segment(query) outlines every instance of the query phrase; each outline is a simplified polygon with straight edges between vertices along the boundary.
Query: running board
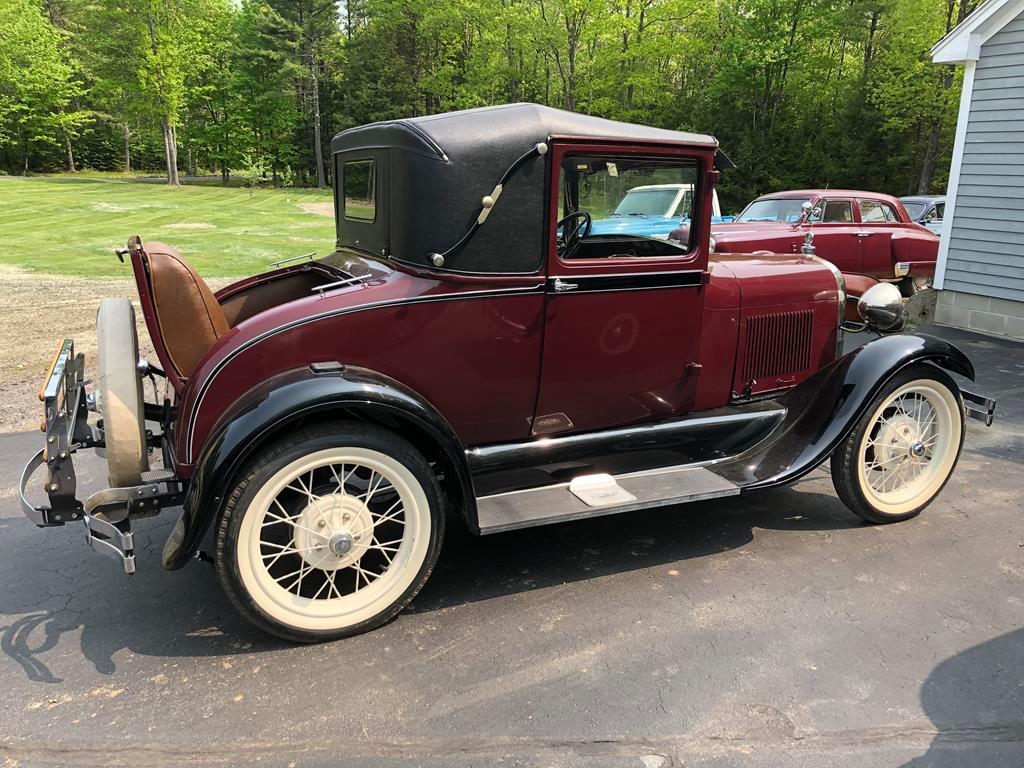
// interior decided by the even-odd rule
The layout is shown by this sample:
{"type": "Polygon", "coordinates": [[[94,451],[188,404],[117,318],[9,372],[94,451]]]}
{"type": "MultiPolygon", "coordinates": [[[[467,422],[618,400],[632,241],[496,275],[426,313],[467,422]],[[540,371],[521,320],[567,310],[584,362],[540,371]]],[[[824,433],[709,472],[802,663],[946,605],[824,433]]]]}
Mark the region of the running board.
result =
{"type": "Polygon", "coordinates": [[[593,475],[576,478],[573,482],[482,497],[477,499],[478,528],[481,535],[529,527],[696,501],[740,494],[740,487],[705,468],[692,466],[620,475],[616,477],[593,475]]]}

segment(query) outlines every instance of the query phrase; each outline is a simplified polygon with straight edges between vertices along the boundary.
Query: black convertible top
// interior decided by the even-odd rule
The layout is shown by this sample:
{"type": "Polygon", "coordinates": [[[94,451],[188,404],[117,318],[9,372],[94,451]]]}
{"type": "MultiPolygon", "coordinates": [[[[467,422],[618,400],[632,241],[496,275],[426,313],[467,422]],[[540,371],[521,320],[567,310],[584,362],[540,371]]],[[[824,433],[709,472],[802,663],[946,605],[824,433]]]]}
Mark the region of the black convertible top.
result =
{"type": "Polygon", "coordinates": [[[510,176],[488,219],[465,245],[445,259],[444,270],[475,273],[532,273],[541,267],[546,213],[544,159],[538,152],[524,158],[536,145],[560,137],[607,139],[619,143],[678,145],[717,150],[718,142],[714,137],[609,120],[534,104],[511,104],[375,123],[346,130],[335,136],[332,142],[339,247],[354,248],[427,267],[433,254],[448,252],[473,225],[481,209],[481,197],[490,194],[503,175],[518,160],[522,162],[510,176]],[[372,222],[344,215],[345,164],[373,159],[376,211],[372,222]]]}

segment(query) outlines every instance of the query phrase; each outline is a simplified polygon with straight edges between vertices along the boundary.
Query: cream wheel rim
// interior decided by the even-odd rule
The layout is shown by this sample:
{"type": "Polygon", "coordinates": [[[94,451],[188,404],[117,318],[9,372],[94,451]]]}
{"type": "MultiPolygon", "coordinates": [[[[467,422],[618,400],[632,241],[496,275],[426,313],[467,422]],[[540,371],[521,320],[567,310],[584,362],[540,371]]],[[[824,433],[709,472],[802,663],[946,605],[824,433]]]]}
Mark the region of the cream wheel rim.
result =
{"type": "Polygon", "coordinates": [[[356,625],[380,614],[394,604],[413,583],[427,555],[431,523],[429,505],[423,487],[408,468],[390,456],[365,448],[346,447],[322,450],[296,459],[277,471],[257,492],[241,520],[236,556],[242,583],[256,605],[277,622],[307,630],[336,630],[356,625]]]}
{"type": "Polygon", "coordinates": [[[867,499],[879,512],[896,515],[907,513],[927,503],[942,486],[953,469],[960,444],[962,426],[957,399],[947,387],[933,380],[923,379],[909,382],[890,394],[872,415],[859,447],[858,476],[861,489],[867,499]]]}

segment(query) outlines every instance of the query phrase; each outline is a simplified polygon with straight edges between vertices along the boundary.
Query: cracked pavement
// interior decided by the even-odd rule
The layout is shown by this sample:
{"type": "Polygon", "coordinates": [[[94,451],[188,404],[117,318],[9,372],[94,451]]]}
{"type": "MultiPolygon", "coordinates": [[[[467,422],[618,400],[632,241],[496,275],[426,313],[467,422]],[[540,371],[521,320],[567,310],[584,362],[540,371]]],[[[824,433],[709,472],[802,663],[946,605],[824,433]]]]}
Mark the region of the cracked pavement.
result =
{"type": "MultiPolygon", "coordinates": [[[[0,766],[129,765],[431,766],[641,766],[1024,766],[1024,538],[1021,472],[1024,455],[1024,345],[939,328],[979,365],[977,390],[1000,398],[993,429],[971,420],[959,468],[938,500],[916,520],[885,527],[862,525],[836,498],[824,467],[792,487],[740,499],[717,500],[475,539],[452,529],[436,571],[410,609],[380,631],[320,646],[290,646],[260,634],[234,612],[209,565],[197,562],[174,574],[161,571],[158,555],[175,517],[174,511],[136,523],[138,574],[127,579],[114,561],[88,550],[80,526],[37,530],[19,512],[16,485],[23,464],[41,443],[39,432],[0,437],[0,766]]],[[[102,464],[84,455],[79,465],[87,491],[99,487],[102,464]]]]}

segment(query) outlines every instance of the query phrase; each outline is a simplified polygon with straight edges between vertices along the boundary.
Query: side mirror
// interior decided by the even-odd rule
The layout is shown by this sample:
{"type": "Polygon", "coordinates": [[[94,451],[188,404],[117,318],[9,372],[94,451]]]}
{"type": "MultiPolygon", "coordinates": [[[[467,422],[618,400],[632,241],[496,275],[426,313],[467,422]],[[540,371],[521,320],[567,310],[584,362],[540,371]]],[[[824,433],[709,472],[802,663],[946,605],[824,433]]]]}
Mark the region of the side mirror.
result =
{"type": "Polygon", "coordinates": [[[801,205],[802,212],[798,223],[805,223],[813,216],[820,216],[822,208],[813,206],[811,202],[805,200],[801,205]]]}
{"type": "Polygon", "coordinates": [[[858,302],[857,307],[858,313],[867,326],[880,333],[896,330],[903,325],[905,318],[903,301],[899,291],[895,286],[889,283],[878,283],[863,293],[858,302]]]}

